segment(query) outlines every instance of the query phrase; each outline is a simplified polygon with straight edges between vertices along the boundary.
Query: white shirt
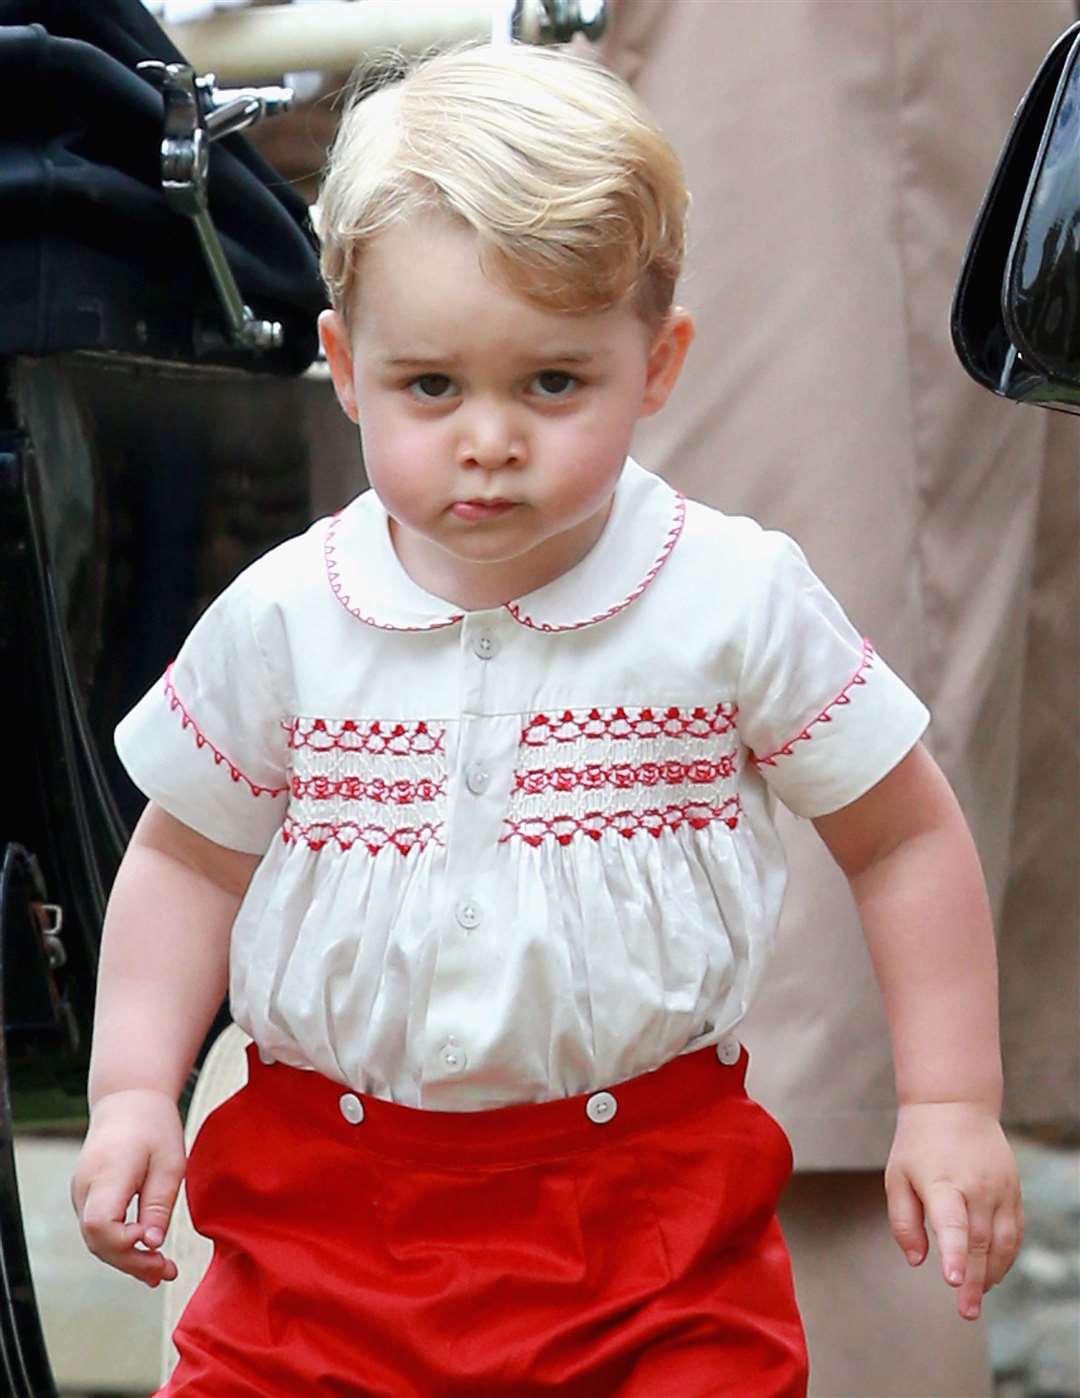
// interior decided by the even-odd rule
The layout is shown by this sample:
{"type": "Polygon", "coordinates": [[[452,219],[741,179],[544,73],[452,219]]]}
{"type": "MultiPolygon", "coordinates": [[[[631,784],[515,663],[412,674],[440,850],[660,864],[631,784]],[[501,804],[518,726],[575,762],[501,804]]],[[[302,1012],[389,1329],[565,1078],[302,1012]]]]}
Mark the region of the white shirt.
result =
{"type": "Polygon", "coordinates": [[[204,613],[168,672],[117,728],[117,750],[136,784],[166,810],[220,845],[263,855],[232,929],[230,991],[233,1016],[270,1058],[321,1072],[360,1091],[426,1109],[467,1110],[560,1097],[618,1082],[729,1035],[745,1014],[768,961],[786,876],[771,813],[776,796],[800,816],[821,816],[853,801],[886,775],[920,738],[928,712],[852,627],[789,538],[689,501],[628,460],[603,534],[583,561],[552,583],[500,607],[465,614],[414,584],[395,557],[385,511],[372,491],[255,562],[204,613]]]}

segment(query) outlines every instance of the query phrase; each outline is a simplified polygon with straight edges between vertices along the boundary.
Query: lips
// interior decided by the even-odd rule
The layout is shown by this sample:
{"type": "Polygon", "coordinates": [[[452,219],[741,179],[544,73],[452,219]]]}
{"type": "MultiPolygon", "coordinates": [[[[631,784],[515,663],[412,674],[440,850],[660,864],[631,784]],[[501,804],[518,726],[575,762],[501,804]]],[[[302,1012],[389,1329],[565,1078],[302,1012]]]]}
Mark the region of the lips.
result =
{"type": "Polygon", "coordinates": [[[463,520],[476,522],[495,518],[514,508],[516,502],[503,499],[495,499],[489,500],[476,499],[456,502],[451,506],[451,513],[463,520]]]}

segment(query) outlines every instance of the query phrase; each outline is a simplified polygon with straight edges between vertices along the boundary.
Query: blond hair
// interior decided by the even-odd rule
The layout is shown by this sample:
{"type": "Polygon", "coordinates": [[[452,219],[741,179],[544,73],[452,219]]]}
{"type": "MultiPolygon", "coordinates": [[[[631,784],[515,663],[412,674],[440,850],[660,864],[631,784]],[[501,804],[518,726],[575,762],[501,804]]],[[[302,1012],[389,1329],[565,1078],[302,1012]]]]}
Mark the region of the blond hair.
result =
{"type": "Polygon", "coordinates": [[[556,50],[519,45],[477,45],[435,55],[393,74],[399,81],[365,90],[363,75],[340,124],[331,152],[320,200],[321,266],[334,307],[348,316],[365,244],[397,221],[421,209],[438,209],[477,232],[481,264],[488,275],[542,308],[569,313],[601,312],[630,297],[646,323],[658,323],[670,308],[684,253],[688,196],[680,163],[670,144],[625,84],[596,63],[556,50]]]}

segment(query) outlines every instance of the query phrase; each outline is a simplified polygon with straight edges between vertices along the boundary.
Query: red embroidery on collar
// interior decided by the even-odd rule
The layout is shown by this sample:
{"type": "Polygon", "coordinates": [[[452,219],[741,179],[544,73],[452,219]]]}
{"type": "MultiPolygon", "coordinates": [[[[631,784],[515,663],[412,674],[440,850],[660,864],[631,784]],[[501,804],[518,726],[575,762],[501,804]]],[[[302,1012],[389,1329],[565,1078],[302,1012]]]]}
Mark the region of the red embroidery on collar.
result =
{"type": "Polygon", "coordinates": [[[814,736],[809,730],[817,725],[833,722],[831,710],[850,704],[852,688],[866,684],[866,672],[871,669],[875,653],[873,646],[869,640],[863,639],[860,662],[855,673],[835,698],[796,735],[783,745],[763,757],[750,753],[751,762],[759,766],[767,765],[775,766],[777,757],[791,755],[795,744],[802,741],[808,741],[814,736]]]}
{"type": "MultiPolygon", "coordinates": [[[[557,633],[586,627],[608,619],[626,608],[642,594],[663,568],[683,531],[686,515],[686,501],[681,492],[671,491],[675,501],[674,517],[656,557],[643,578],[620,600],[605,610],[585,619],[562,624],[540,621],[523,611],[521,598],[503,604],[508,613],[521,625],[534,630],[550,633],[557,633]]],[[[347,592],[337,557],[336,533],[346,511],[339,511],[327,522],[323,546],[326,573],[329,585],[340,604],[355,618],[377,629],[418,633],[442,629],[460,622],[467,613],[458,611],[421,625],[402,625],[380,620],[362,610],[347,592]]]]}
{"type": "Polygon", "coordinates": [[[443,750],[445,729],[432,727],[423,721],[408,724],[375,720],[339,720],[295,718],[284,725],[288,736],[288,746],[291,751],[306,748],[319,752],[335,750],[402,757],[431,754],[443,750]]]}
{"type": "Polygon", "coordinates": [[[282,825],[282,840],[286,843],[304,843],[315,852],[332,843],[345,853],[358,844],[364,847],[374,856],[386,849],[393,849],[403,856],[422,850],[430,843],[441,845],[441,823],[426,823],[416,826],[391,829],[378,825],[353,822],[333,823],[315,823],[302,826],[287,816],[282,825]]]}
{"type": "Polygon", "coordinates": [[[733,777],[736,772],[736,754],[728,754],[714,760],[621,763],[606,767],[597,763],[588,764],[582,768],[533,769],[515,774],[514,792],[537,796],[548,791],[567,792],[579,789],[596,790],[607,788],[627,789],[639,786],[647,787],[712,784],[733,777]]]}
{"type": "Polygon", "coordinates": [[[461,621],[465,613],[459,613],[421,626],[400,626],[378,620],[365,614],[352,604],[351,598],[345,593],[335,555],[335,544],[334,537],[343,512],[339,511],[330,521],[327,527],[324,542],[324,557],[328,582],[337,599],[349,613],[367,625],[389,631],[424,632],[443,628],[461,621]]]}
{"type": "Polygon", "coordinates": [[[712,708],[646,707],[637,709],[620,706],[606,709],[594,708],[582,717],[582,711],[566,710],[557,715],[538,714],[529,719],[521,734],[521,746],[539,747],[551,742],[570,743],[580,738],[621,740],[672,737],[708,738],[735,730],[738,713],[735,704],[721,703],[712,708]]]}
{"type": "Polygon", "coordinates": [[[548,818],[538,817],[507,821],[508,830],[500,839],[500,844],[516,839],[536,848],[549,838],[564,847],[580,835],[598,842],[608,830],[628,839],[639,833],[645,833],[656,838],[687,825],[699,831],[719,820],[732,830],[737,828],[741,810],[740,798],[733,796],[718,805],[706,802],[689,802],[639,811],[629,810],[610,813],[595,812],[579,817],[565,815],[548,818]]]}
{"type": "Polygon", "coordinates": [[[686,513],[686,501],[682,493],[676,491],[676,512],[674,521],[655,561],[640,583],[619,602],[603,612],[581,621],[559,625],[535,621],[521,612],[519,602],[513,601],[505,604],[507,611],[522,625],[542,632],[555,633],[577,629],[609,619],[627,607],[641,595],[660,572],[669,557],[683,530],[686,513]]]}
{"type": "Polygon", "coordinates": [[[256,784],[219,749],[207,738],[180,699],[172,682],[172,667],[171,663],[164,674],[164,692],[168,697],[171,710],[181,712],[181,729],[192,728],[197,749],[208,748],[212,754],[215,765],[226,765],[232,781],[238,783],[243,782],[255,797],[265,794],[274,798],[284,793],[288,788],[284,786],[272,788],[256,784]]]}

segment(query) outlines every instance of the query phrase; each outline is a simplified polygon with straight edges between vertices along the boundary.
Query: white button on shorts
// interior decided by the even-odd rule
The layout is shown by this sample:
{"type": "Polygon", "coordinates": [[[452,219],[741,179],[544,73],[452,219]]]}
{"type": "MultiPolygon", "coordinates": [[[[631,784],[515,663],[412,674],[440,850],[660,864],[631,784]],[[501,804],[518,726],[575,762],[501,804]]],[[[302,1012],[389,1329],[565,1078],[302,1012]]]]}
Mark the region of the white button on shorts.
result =
{"type": "Polygon", "coordinates": [[[611,1120],[617,1112],[618,1105],[613,1093],[602,1091],[593,1094],[588,1098],[585,1107],[586,1113],[590,1120],[597,1124],[603,1124],[611,1120]]]}
{"type": "Polygon", "coordinates": [[[359,1097],[352,1093],[342,1095],[339,1100],[339,1107],[344,1120],[353,1125],[360,1124],[364,1119],[364,1107],[359,1097]]]}
{"type": "Polygon", "coordinates": [[[726,1066],[733,1066],[738,1063],[741,1055],[741,1046],[738,1040],[734,1038],[727,1038],[718,1043],[716,1050],[718,1060],[726,1066]]]}

